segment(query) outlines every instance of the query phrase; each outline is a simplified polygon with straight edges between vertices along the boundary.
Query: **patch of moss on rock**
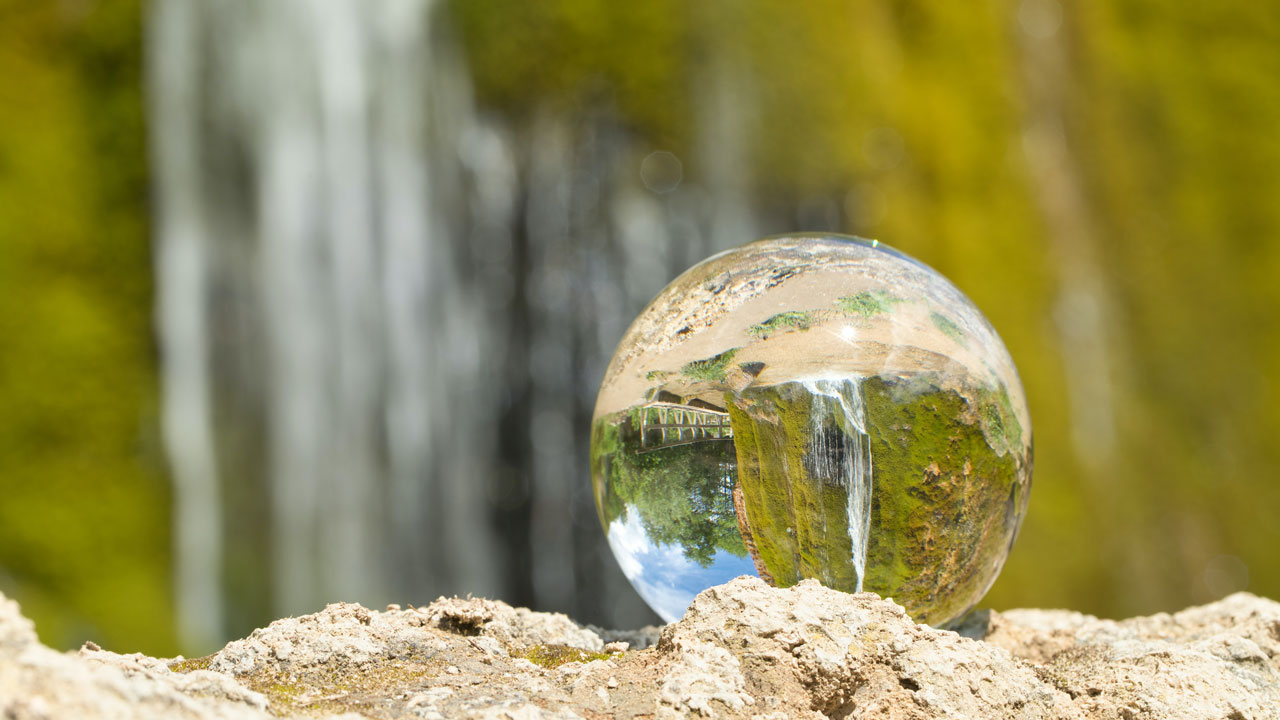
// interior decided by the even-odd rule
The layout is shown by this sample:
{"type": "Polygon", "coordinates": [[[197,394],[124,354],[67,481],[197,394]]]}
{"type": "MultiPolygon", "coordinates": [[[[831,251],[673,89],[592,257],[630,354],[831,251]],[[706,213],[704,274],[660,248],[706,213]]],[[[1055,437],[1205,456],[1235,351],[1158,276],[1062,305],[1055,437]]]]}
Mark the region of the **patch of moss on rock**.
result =
{"type": "Polygon", "coordinates": [[[727,369],[738,352],[738,348],[732,348],[712,357],[701,360],[692,361],[682,366],[681,373],[691,379],[712,382],[725,382],[727,369]]]}
{"type": "Polygon", "coordinates": [[[856,315],[866,318],[891,310],[892,306],[902,300],[882,291],[864,291],[851,296],[840,297],[834,302],[838,309],[846,315],[856,315]]]}
{"type": "Polygon", "coordinates": [[[340,663],[296,668],[261,663],[252,672],[235,677],[240,683],[266,697],[270,714],[283,717],[304,716],[325,716],[353,712],[372,717],[381,717],[386,698],[418,691],[446,673],[448,662],[428,654],[412,653],[404,657],[386,658],[355,666],[340,663]]]}
{"type": "Polygon", "coordinates": [[[804,331],[809,330],[816,321],[814,313],[806,311],[786,311],[772,316],[760,323],[753,325],[748,329],[748,333],[754,337],[763,339],[779,333],[793,330],[804,331]]]}
{"type": "Polygon", "coordinates": [[[209,670],[214,656],[210,655],[208,656],[193,658],[185,658],[180,660],[176,660],[168,664],[168,668],[173,672],[182,673],[186,673],[199,670],[209,670]]]}
{"type": "Polygon", "coordinates": [[[958,325],[948,317],[935,311],[930,313],[930,318],[933,323],[940,331],[959,344],[965,345],[965,338],[964,333],[958,325]]]}
{"type": "Polygon", "coordinates": [[[555,644],[531,646],[522,652],[512,652],[513,657],[519,657],[524,658],[543,668],[551,669],[572,662],[586,663],[595,660],[604,660],[610,657],[610,653],[589,651],[567,645],[555,644]]]}

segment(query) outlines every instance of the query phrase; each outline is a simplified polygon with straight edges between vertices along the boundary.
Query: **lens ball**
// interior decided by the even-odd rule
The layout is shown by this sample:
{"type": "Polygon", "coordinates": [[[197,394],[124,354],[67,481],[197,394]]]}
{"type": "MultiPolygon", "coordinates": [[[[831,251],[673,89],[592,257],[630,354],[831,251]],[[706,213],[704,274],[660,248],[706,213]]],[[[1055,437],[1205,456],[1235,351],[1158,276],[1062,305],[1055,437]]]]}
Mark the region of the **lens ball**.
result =
{"type": "Polygon", "coordinates": [[[955,286],[927,265],[875,241],[832,235],[771,237],[709,258],[681,275],[658,295],[627,330],[606,372],[593,416],[591,459],[593,489],[602,525],[623,572],[648,604],[669,623],[681,616],[697,592],[740,575],[755,575],[780,588],[811,577],[834,589],[892,597],[917,621],[943,626],[976,604],[998,576],[1026,511],[1032,470],[1031,424],[1013,360],[987,319],[955,286]]]}

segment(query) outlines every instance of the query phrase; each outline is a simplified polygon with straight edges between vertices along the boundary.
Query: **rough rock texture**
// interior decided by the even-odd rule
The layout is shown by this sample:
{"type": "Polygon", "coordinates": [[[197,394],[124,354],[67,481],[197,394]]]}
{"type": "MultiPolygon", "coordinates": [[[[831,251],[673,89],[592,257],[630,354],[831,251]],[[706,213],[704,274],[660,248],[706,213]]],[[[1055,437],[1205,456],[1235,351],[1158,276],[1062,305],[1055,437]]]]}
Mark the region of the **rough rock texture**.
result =
{"type": "Polygon", "coordinates": [[[1172,615],[1109,621],[1064,611],[1027,610],[973,613],[955,633],[914,624],[896,604],[871,594],[845,595],[807,581],[788,589],[775,589],[754,578],[741,578],[700,594],[682,621],[662,629],[653,648],[637,649],[654,638],[654,631],[615,635],[576,625],[561,615],[538,613],[483,599],[440,599],[428,607],[377,611],[339,603],[313,615],[280,620],[206,658],[166,660],[110,653],[90,645],[76,653],[59,653],[42,646],[14,603],[0,597],[0,718],[267,718],[273,716],[400,718],[617,718],[697,716],[735,718],[1280,718],[1280,603],[1244,594],[1172,615]]]}
{"type": "Polygon", "coordinates": [[[57,718],[152,718],[247,719],[270,718],[267,699],[226,675],[207,671],[174,674],[163,661],[139,655],[119,655],[99,650],[82,650],[79,654],[59,653],[38,644],[31,622],[20,614],[17,604],[0,595],[0,718],[7,720],[41,720],[57,718]]]}

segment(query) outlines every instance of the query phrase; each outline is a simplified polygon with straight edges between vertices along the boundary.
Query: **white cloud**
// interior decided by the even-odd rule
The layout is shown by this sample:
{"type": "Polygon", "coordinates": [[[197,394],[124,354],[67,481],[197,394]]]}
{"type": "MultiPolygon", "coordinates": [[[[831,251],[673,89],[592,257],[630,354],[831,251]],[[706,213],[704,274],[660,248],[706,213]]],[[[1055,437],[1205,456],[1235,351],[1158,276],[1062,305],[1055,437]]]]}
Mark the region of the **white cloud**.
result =
{"type": "Polygon", "coordinates": [[[685,557],[682,549],[676,545],[654,543],[649,537],[640,520],[640,514],[634,506],[627,506],[626,521],[616,520],[610,525],[607,535],[609,543],[624,574],[649,605],[668,622],[678,619],[691,602],[696,593],[681,588],[682,580],[698,570],[697,565],[685,557]]]}
{"type": "Polygon", "coordinates": [[[611,523],[607,535],[608,541],[625,576],[633,583],[643,568],[640,556],[654,547],[639,521],[639,514],[634,507],[628,507],[626,513],[626,523],[616,519],[611,523]]]}
{"type": "Polygon", "coordinates": [[[607,539],[624,574],[644,600],[667,622],[673,622],[681,617],[698,592],[742,574],[754,574],[754,566],[749,558],[737,558],[721,550],[716,553],[710,566],[703,567],[686,557],[683,550],[678,544],[655,544],[644,529],[638,509],[629,505],[626,509],[626,521],[615,520],[608,526],[607,539]]]}

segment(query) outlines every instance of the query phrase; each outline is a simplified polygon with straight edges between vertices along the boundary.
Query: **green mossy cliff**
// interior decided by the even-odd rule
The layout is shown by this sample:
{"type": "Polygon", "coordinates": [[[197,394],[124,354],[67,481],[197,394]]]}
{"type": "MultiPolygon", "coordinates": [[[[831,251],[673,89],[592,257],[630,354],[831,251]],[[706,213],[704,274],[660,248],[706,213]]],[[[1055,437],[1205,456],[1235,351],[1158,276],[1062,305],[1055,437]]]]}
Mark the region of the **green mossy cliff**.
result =
{"type": "Polygon", "coordinates": [[[177,651],[172,619],[170,493],[159,436],[156,370],[158,359],[152,339],[151,258],[146,228],[147,181],[142,93],[142,6],[137,0],[109,3],[0,2],[0,128],[0,591],[19,601],[47,644],[59,648],[77,647],[88,638],[117,649],[163,655],[177,651]]]}
{"type": "MultiPolygon", "coordinates": [[[[863,385],[872,457],[874,483],[865,588],[895,599],[919,622],[944,622],[956,617],[977,602],[994,581],[1017,530],[1029,487],[1029,462],[1013,452],[998,453],[988,444],[981,419],[995,412],[977,406],[956,391],[939,389],[924,379],[869,378],[863,385]]],[[[995,394],[977,393],[978,397],[994,402],[995,394]]]]}
{"type": "Polygon", "coordinates": [[[737,458],[738,480],[743,492],[748,522],[761,559],[778,585],[785,587],[805,578],[817,578],[830,587],[853,592],[857,586],[857,576],[852,564],[846,488],[812,476],[806,456],[810,448],[812,395],[795,382],[751,390],[742,396],[727,396],[737,458]]]}
{"type": "MultiPolygon", "coordinates": [[[[962,395],[923,378],[874,377],[862,382],[872,467],[872,503],[864,588],[895,599],[921,622],[947,622],[979,600],[998,574],[1025,507],[1030,472],[1008,441],[1022,432],[1001,406],[1001,393],[982,391],[962,395]]],[[[810,475],[812,395],[796,383],[754,389],[728,403],[734,430],[738,469],[750,526],[761,559],[780,587],[816,577],[831,587],[852,592],[858,580],[852,564],[846,488],[810,475]]]]}

